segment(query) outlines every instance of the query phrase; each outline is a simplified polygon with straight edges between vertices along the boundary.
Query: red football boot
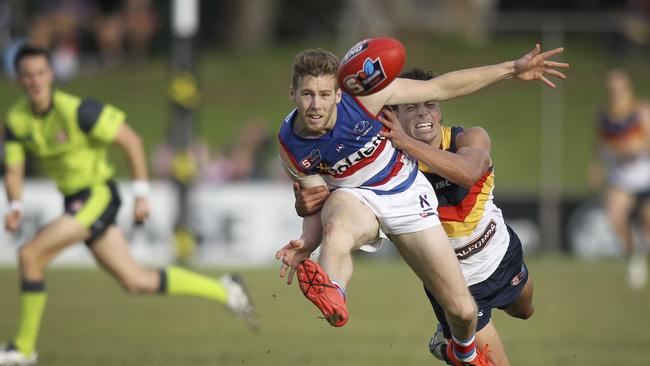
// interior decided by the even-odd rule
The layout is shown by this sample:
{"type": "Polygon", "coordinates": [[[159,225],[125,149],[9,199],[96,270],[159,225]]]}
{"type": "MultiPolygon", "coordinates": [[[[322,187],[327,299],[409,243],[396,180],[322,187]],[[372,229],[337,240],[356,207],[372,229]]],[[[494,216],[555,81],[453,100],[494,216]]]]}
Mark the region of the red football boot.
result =
{"type": "Polygon", "coordinates": [[[325,318],[332,326],[339,327],[345,325],[348,319],[348,313],[345,299],[337,285],[331,282],[326,272],[315,262],[309,259],[305,259],[299,263],[296,273],[299,281],[299,286],[304,295],[315,305],[319,308],[325,318]]]}
{"type": "Polygon", "coordinates": [[[450,361],[452,366],[495,366],[492,362],[488,360],[486,356],[489,352],[488,345],[485,346],[482,352],[479,352],[478,347],[476,350],[476,356],[473,361],[467,362],[462,362],[458,360],[454,353],[452,343],[454,342],[449,342],[446,352],[447,360],[450,361]]]}

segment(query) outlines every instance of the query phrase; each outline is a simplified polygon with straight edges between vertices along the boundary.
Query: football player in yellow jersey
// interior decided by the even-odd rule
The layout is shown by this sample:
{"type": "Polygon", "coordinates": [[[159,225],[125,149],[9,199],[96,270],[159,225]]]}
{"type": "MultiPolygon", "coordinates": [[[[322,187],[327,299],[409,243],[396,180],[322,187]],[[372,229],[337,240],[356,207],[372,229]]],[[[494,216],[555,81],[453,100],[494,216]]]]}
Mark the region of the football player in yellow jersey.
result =
{"type": "Polygon", "coordinates": [[[31,365],[36,363],[35,347],[46,300],[44,271],[49,262],[67,247],[84,240],[100,265],[119,281],[126,291],[133,294],[159,294],[196,296],[220,302],[255,326],[256,320],[254,310],[241,281],[235,276],[228,274],[216,279],[173,266],[158,271],[144,268],[135,263],[128,250],[126,238],[114,222],[121,201],[113,177],[113,169],[107,159],[107,147],[115,143],[125,154],[133,174],[133,192],[135,196],[134,215],[136,221],[145,220],[149,214],[147,170],[143,145],[139,136],[125,121],[125,113],[113,106],[89,99],[82,99],[53,88],[54,78],[47,50],[25,44],[17,53],[14,64],[18,80],[26,95],[9,110],[5,123],[5,157],[6,173],[4,179],[9,208],[5,218],[5,229],[14,233],[19,227],[22,216],[22,186],[24,171],[25,151],[30,152],[54,181],[64,197],[64,214],[43,227],[35,236],[20,248],[19,257],[21,288],[21,315],[16,336],[9,342],[0,347],[0,365],[31,365]]]}
{"type": "MultiPolygon", "coordinates": [[[[492,201],[492,191],[494,179],[490,154],[491,144],[489,136],[485,130],[479,127],[466,128],[441,126],[442,116],[439,103],[434,100],[421,103],[395,106],[395,113],[385,108],[380,120],[391,130],[382,134],[391,140],[394,146],[415,157],[420,163],[420,168],[434,187],[438,201],[439,217],[459,260],[463,274],[479,309],[476,338],[477,348],[484,349],[488,345],[487,358],[496,366],[510,365],[504,346],[491,320],[491,309],[497,308],[516,318],[527,319],[535,312],[532,304],[533,286],[524,262],[521,243],[515,232],[506,225],[500,211],[492,201]]],[[[430,350],[435,357],[448,362],[447,343],[451,335],[443,309],[433,295],[425,289],[440,324],[430,343],[430,350]]],[[[329,193],[324,186],[305,189],[295,185],[296,193],[296,209],[301,216],[321,208],[329,193]]],[[[433,78],[433,74],[419,69],[414,69],[399,76],[422,81],[433,78]]]]}

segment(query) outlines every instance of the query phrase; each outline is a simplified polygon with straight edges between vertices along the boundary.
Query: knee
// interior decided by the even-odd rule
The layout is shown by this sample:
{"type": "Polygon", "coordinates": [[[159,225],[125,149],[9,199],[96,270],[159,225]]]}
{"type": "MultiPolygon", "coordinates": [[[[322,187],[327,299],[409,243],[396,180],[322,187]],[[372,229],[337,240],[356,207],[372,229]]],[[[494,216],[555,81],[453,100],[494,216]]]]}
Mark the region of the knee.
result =
{"type": "Polygon", "coordinates": [[[476,318],[478,310],[476,305],[472,298],[468,297],[463,301],[458,301],[449,306],[445,311],[446,316],[451,320],[456,322],[465,323],[470,323],[476,318]]]}
{"type": "Polygon", "coordinates": [[[330,217],[322,223],[323,228],[323,236],[326,237],[339,236],[344,233],[343,226],[344,223],[339,218],[335,217],[330,217]]]}
{"type": "Polygon", "coordinates": [[[534,306],[531,304],[526,307],[521,309],[517,309],[510,314],[512,316],[519,319],[526,320],[532,317],[535,311],[534,306]]]}
{"type": "Polygon", "coordinates": [[[344,251],[349,251],[353,245],[355,240],[353,234],[352,236],[351,231],[345,228],[345,224],[342,220],[338,219],[330,219],[323,223],[323,231],[322,235],[323,239],[323,244],[332,243],[336,243],[335,247],[340,249],[344,251]]]}
{"type": "Polygon", "coordinates": [[[628,223],[626,219],[625,220],[626,217],[618,213],[609,213],[608,216],[610,223],[615,230],[619,232],[626,231],[628,230],[628,223]]]}
{"type": "Polygon", "coordinates": [[[39,265],[41,256],[40,250],[36,246],[27,244],[21,247],[19,253],[20,264],[24,268],[32,268],[39,265]]]}

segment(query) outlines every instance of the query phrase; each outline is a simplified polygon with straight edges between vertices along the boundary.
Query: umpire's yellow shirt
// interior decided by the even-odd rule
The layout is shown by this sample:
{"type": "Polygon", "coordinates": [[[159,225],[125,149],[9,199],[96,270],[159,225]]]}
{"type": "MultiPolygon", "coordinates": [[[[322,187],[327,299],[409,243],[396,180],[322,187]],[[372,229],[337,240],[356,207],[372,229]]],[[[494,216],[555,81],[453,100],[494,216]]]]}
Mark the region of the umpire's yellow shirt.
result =
{"type": "Polygon", "coordinates": [[[113,176],[114,170],[107,160],[107,146],[115,137],[120,126],[125,120],[126,114],[113,106],[89,99],[83,99],[55,89],[50,110],[42,116],[35,115],[27,98],[22,98],[8,112],[5,128],[5,165],[10,166],[23,163],[25,159],[25,149],[35,156],[46,173],[55,180],[58,189],[66,196],[91,186],[105,182],[113,176]]]}

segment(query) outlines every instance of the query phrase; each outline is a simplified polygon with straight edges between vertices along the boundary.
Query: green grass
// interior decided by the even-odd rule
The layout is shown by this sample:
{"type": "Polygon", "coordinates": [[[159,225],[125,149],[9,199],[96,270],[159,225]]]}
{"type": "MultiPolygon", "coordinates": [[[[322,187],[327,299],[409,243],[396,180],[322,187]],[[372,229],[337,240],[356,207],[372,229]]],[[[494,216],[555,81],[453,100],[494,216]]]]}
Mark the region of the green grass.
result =
{"type": "MultiPolygon", "coordinates": [[[[38,348],[43,365],[216,365],[393,365],[437,364],[428,353],[426,345],[435,325],[428,303],[417,280],[401,261],[357,261],[356,271],[349,292],[350,322],[344,327],[336,330],[318,317],[319,313],[299,292],[295,286],[287,287],[277,276],[276,269],[255,269],[241,270],[258,306],[264,325],[258,334],[249,333],[241,321],[211,302],[190,298],[129,297],[104,273],[97,270],[52,269],[48,273],[49,298],[38,348]]],[[[623,284],[625,266],[619,261],[581,262],[564,258],[545,258],[528,260],[535,283],[536,314],[528,321],[515,320],[496,311],[494,319],[514,365],[613,365],[648,365],[650,361],[650,290],[631,291],[623,284]]],[[[12,337],[17,321],[18,302],[15,269],[5,268],[0,273],[0,340],[12,337]]]]}
{"type": "MultiPolygon", "coordinates": [[[[250,118],[259,117],[265,120],[274,134],[278,130],[281,120],[292,107],[287,97],[292,56],[303,48],[322,46],[342,54],[347,46],[328,42],[281,45],[266,49],[236,52],[227,50],[202,52],[198,70],[204,102],[197,115],[197,134],[215,149],[222,149],[233,141],[233,137],[250,118]]],[[[534,191],[539,187],[541,174],[539,170],[542,102],[542,84],[506,81],[471,96],[443,103],[443,113],[448,124],[481,125],[487,129],[493,139],[493,156],[497,171],[497,189],[509,192],[515,190],[534,191]]],[[[604,95],[603,80],[604,72],[608,66],[616,63],[605,55],[603,42],[596,37],[566,37],[563,59],[572,65],[568,81],[560,82],[563,108],[561,127],[562,162],[559,181],[565,194],[585,191],[585,171],[592,152],[595,112],[604,95]]],[[[149,152],[166,137],[171,114],[166,95],[171,72],[165,59],[158,59],[149,63],[77,78],[62,87],[70,92],[111,102],[127,111],[130,121],[143,136],[149,152]]],[[[407,48],[407,67],[418,66],[430,69],[437,73],[513,59],[529,51],[540,38],[533,35],[522,36],[499,35],[487,46],[469,46],[453,38],[412,35],[399,36],[407,48]]],[[[650,97],[650,74],[645,61],[638,57],[623,61],[623,65],[630,70],[640,95],[650,97]]],[[[0,79],[0,100],[6,101],[0,108],[3,114],[19,93],[19,89],[9,81],[0,79]]],[[[119,172],[123,175],[128,171],[122,157],[117,157],[119,172]]],[[[547,49],[558,45],[543,45],[547,49]]]]}

